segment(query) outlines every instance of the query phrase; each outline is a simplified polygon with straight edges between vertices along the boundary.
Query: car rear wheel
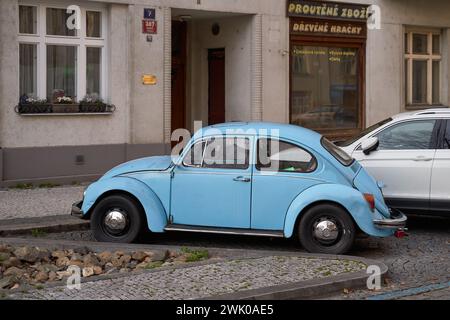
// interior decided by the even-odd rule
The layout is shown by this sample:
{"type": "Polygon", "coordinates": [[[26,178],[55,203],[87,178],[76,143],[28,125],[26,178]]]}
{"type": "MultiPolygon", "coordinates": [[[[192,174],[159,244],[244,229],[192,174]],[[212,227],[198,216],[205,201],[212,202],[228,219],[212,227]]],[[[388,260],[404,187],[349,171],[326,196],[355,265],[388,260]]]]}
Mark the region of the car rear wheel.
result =
{"type": "Polygon", "coordinates": [[[101,200],[95,207],[91,217],[91,229],[96,240],[104,242],[113,242],[130,243],[136,240],[142,228],[142,220],[141,209],[134,199],[124,195],[111,195],[101,200]]]}
{"type": "Polygon", "coordinates": [[[311,208],[304,214],[300,221],[298,231],[299,238],[302,245],[308,252],[331,254],[344,254],[352,247],[355,235],[355,227],[352,219],[346,211],[338,206],[327,204],[322,204],[311,208]]]}

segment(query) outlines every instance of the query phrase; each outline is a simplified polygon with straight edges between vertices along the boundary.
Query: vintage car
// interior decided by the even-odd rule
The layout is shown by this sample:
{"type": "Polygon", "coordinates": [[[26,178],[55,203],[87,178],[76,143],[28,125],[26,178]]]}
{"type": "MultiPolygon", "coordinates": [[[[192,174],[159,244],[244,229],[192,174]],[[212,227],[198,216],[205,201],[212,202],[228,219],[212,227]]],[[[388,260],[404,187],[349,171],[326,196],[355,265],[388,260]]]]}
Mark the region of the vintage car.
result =
{"type": "Polygon", "coordinates": [[[376,237],[401,236],[407,219],[401,212],[390,210],[385,204],[382,193],[375,180],[353,159],[320,134],[298,126],[269,123],[249,123],[221,124],[203,128],[194,135],[179,155],[150,157],[127,162],[112,169],[85,190],[83,200],[72,205],[72,214],[91,221],[91,228],[96,239],[100,241],[121,242],[134,242],[141,231],[153,232],[180,231],[249,235],[275,237],[298,237],[304,248],[311,252],[338,254],[347,252],[351,247],[356,234],[360,232],[376,237]]]}

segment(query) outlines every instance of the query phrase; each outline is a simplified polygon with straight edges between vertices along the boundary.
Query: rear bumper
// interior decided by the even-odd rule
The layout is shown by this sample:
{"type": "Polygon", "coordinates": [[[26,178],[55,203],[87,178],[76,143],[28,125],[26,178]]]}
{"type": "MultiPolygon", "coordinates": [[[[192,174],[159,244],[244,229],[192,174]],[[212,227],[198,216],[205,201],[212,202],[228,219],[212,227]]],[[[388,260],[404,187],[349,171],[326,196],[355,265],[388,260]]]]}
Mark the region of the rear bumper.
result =
{"type": "Polygon", "coordinates": [[[72,204],[71,213],[72,216],[77,217],[81,219],[85,219],[83,211],[81,210],[83,202],[82,200],[77,202],[76,202],[72,204]]]}
{"type": "Polygon", "coordinates": [[[406,225],[407,219],[406,215],[405,215],[400,211],[395,209],[391,209],[391,218],[377,219],[373,220],[374,225],[378,228],[381,229],[404,229],[406,225]]]}

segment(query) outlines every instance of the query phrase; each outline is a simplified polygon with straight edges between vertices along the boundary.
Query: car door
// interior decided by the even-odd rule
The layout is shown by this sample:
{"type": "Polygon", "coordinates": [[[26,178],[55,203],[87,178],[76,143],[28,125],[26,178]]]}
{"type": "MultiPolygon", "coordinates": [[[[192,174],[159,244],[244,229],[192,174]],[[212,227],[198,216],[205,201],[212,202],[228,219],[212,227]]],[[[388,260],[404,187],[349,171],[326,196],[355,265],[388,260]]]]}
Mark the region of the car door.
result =
{"type": "Polygon", "coordinates": [[[185,156],[182,162],[174,170],[171,187],[171,209],[172,223],[186,225],[211,227],[250,228],[251,175],[252,171],[249,161],[251,154],[250,146],[253,140],[252,136],[218,136],[197,142],[185,156]]]}
{"type": "Polygon", "coordinates": [[[450,212],[450,119],[440,121],[437,142],[437,148],[434,159],[432,170],[430,201],[430,206],[433,211],[443,211],[450,212]]]}
{"type": "Polygon", "coordinates": [[[256,157],[255,167],[253,171],[252,194],[252,199],[251,228],[261,230],[283,230],[284,226],[284,221],[288,208],[297,195],[306,189],[321,182],[317,177],[316,172],[320,170],[317,159],[311,151],[292,142],[265,138],[258,138],[255,157],[256,157]]]}
{"type": "Polygon", "coordinates": [[[360,162],[375,179],[384,183],[383,193],[389,206],[407,209],[410,208],[427,210],[429,207],[431,176],[432,167],[435,151],[432,139],[436,120],[430,119],[423,120],[411,120],[398,123],[387,127],[373,135],[379,138],[379,148],[366,156],[359,146],[352,156],[360,162]]]}

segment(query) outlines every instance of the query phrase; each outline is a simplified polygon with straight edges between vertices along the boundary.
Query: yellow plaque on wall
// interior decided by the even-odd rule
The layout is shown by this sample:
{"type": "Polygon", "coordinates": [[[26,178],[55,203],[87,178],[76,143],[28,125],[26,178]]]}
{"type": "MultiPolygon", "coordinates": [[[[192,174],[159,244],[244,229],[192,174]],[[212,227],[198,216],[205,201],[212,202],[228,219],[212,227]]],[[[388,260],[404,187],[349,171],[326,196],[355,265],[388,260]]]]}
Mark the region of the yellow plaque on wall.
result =
{"type": "Polygon", "coordinates": [[[157,79],[155,75],[149,75],[147,74],[142,76],[142,84],[145,85],[155,85],[157,83],[157,79]]]}

